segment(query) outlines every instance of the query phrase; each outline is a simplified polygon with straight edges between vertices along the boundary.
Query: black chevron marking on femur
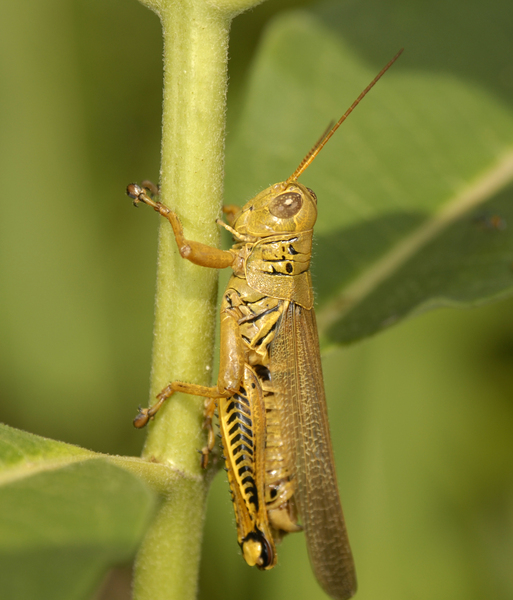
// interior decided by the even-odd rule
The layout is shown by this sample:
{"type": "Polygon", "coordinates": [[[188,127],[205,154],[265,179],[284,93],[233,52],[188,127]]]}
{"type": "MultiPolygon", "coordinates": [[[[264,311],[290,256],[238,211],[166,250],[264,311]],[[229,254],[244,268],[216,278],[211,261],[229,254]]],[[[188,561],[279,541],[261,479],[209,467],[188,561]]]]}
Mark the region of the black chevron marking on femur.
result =
{"type": "Polygon", "coordinates": [[[253,480],[251,485],[245,487],[245,492],[247,493],[251,493],[249,492],[256,494],[257,492],[256,486],[254,480],[253,480]]]}
{"type": "Polygon", "coordinates": [[[232,401],[227,408],[227,412],[229,413],[235,410],[236,410],[247,415],[251,416],[250,412],[249,407],[246,406],[237,402],[232,401]]]}
{"type": "Polygon", "coordinates": [[[230,436],[231,436],[239,430],[250,438],[252,438],[253,434],[251,430],[246,427],[241,423],[240,422],[236,422],[230,430],[228,434],[230,436]]]}
{"type": "Polygon", "coordinates": [[[235,412],[234,411],[228,420],[227,423],[229,426],[234,420],[238,418],[240,421],[246,425],[251,428],[252,426],[252,420],[245,416],[245,415],[235,412]]]}
{"type": "Polygon", "coordinates": [[[239,402],[243,402],[245,405],[249,407],[249,400],[244,396],[237,393],[237,394],[234,395],[234,399],[239,402]]]}
{"type": "Polygon", "coordinates": [[[252,460],[252,456],[249,456],[245,454],[241,454],[237,459],[236,458],[235,465],[239,465],[241,463],[245,461],[247,461],[251,462],[252,460]]]}
{"type": "Polygon", "coordinates": [[[248,447],[251,448],[253,447],[253,443],[251,439],[244,435],[239,433],[240,434],[236,434],[230,441],[230,446],[231,444],[232,448],[240,443],[242,445],[247,444],[248,447]]]}
{"type": "Polygon", "coordinates": [[[234,456],[240,452],[247,452],[252,458],[253,454],[253,449],[250,447],[244,444],[240,444],[240,445],[236,447],[233,451],[234,456]]]}

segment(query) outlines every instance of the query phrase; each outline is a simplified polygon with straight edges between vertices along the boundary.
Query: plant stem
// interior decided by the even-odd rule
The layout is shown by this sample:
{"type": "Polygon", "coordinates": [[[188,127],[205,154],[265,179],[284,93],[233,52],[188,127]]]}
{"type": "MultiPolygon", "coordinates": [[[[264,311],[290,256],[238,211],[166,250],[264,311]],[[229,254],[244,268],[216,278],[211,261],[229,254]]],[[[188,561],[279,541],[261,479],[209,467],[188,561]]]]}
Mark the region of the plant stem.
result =
{"type": "MultiPolygon", "coordinates": [[[[161,184],[161,200],[179,214],[187,238],[216,246],[220,242],[216,222],[222,202],[227,49],[229,22],[223,15],[202,2],[172,2],[160,10],[164,39],[164,85],[161,184]]],[[[201,429],[203,400],[176,394],[164,407],[151,425],[143,453],[144,458],[166,463],[183,473],[183,484],[174,487],[167,496],[139,551],[134,582],[134,597],[138,600],[176,599],[195,598],[207,488],[200,471],[199,449],[206,443],[201,429]]],[[[206,385],[210,383],[215,327],[215,304],[217,292],[217,272],[191,264],[179,256],[169,222],[162,220],[160,228],[154,338],[151,383],[151,400],[170,381],[177,379],[206,385]]]]}
{"type": "MultiPolygon", "coordinates": [[[[158,13],[162,21],[164,40],[164,84],[161,182],[161,200],[178,214],[187,238],[215,246],[219,244],[219,231],[215,222],[220,213],[223,191],[225,111],[228,37],[231,18],[238,12],[259,2],[244,0],[219,0],[215,7],[204,0],[142,0],[158,13]]],[[[196,595],[206,497],[208,486],[201,471],[198,450],[204,446],[203,417],[203,399],[176,394],[165,405],[150,427],[142,458],[168,465],[182,476],[180,483],[176,485],[176,477],[170,478],[170,489],[164,492],[161,508],[138,553],[134,578],[134,596],[135,600],[194,599],[196,595]]],[[[216,314],[217,272],[194,265],[179,256],[170,224],[162,219],[159,236],[158,266],[150,402],[154,403],[156,394],[170,381],[177,380],[210,385],[216,314]]]]}
{"type": "MultiPolygon", "coordinates": [[[[164,88],[161,177],[161,200],[178,214],[187,238],[215,246],[219,244],[219,231],[215,221],[220,215],[223,188],[226,67],[229,21],[203,2],[183,1],[171,3],[160,11],[164,34],[164,88]]],[[[217,291],[217,272],[191,263],[181,258],[169,223],[162,219],[160,228],[151,391],[151,403],[166,384],[175,379],[206,385],[210,384],[215,326],[215,306],[217,291]]],[[[202,399],[193,399],[176,394],[164,407],[151,425],[143,457],[172,465],[187,474],[197,476],[200,472],[197,450],[205,444],[197,426],[202,424],[202,399]]]]}

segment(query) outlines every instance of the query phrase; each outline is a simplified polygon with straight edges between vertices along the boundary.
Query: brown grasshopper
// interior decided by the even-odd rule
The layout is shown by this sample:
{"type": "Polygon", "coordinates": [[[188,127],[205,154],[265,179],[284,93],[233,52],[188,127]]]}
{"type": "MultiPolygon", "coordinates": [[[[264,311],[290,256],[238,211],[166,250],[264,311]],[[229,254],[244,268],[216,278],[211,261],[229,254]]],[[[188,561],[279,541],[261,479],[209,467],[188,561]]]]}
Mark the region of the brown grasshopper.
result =
{"type": "Polygon", "coordinates": [[[356,592],[356,576],[339,497],[328,423],[310,271],[313,229],[317,216],[317,199],[314,192],[297,181],[348,115],[401,54],[402,49],[381,71],[334,126],[330,127],[287,180],[273,185],[261,192],[241,209],[231,206],[224,208],[229,224],[218,222],[234,235],[235,244],[230,250],[222,250],[185,238],[179,218],[170,208],[151,197],[159,192],[152,183],[130,184],[126,190],[135,203],[145,202],[170,221],[181,256],[198,265],[218,269],[232,267],[233,274],[224,293],[221,308],[220,364],[217,385],[210,387],[175,381],[161,391],[156,404],[140,411],[133,424],[143,428],[175,391],[205,397],[205,415],[209,441],[202,451],[202,463],[205,468],[215,440],[211,423],[216,407],[237,524],[238,541],[247,564],[266,570],[274,567],[277,559],[275,543],[287,533],[304,529],[313,570],[320,584],[333,599],[349,599],[356,592]]]}

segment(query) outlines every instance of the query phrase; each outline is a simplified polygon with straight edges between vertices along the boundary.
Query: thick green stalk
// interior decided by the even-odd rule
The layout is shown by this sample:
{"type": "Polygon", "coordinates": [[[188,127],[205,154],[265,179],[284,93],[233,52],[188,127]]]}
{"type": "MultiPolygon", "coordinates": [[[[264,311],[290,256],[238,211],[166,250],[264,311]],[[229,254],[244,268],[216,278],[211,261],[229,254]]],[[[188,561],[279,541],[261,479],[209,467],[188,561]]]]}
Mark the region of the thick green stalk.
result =
{"type": "MultiPolygon", "coordinates": [[[[222,202],[226,75],[226,63],[229,23],[219,12],[202,2],[181,0],[160,11],[164,33],[164,91],[161,176],[161,200],[179,214],[186,238],[216,246],[219,242],[218,227],[215,222],[219,216],[222,202]]],[[[169,222],[161,218],[159,249],[151,390],[151,399],[170,381],[174,379],[208,385],[210,381],[214,336],[217,271],[197,266],[180,257],[169,222]]],[[[190,447],[192,438],[197,449],[203,445],[205,439],[197,433],[201,419],[202,399],[192,400],[177,394],[163,408],[151,426],[143,456],[172,464],[186,474],[200,474],[198,454],[183,451],[190,447]]]]}
{"type": "MultiPolygon", "coordinates": [[[[243,0],[220,0],[214,5],[203,0],[144,0],[161,18],[164,37],[164,88],[161,177],[161,200],[179,214],[186,238],[217,246],[220,239],[215,219],[219,216],[222,202],[224,159],[225,105],[227,81],[227,52],[230,21],[235,14],[259,2],[243,0]]],[[[134,581],[134,599],[139,600],[195,599],[207,487],[197,451],[206,443],[202,428],[203,399],[176,394],[167,403],[150,426],[142,457],[168,465],[181,475],[178,485],[174,476],[170,488],[164,492],[161,508],[138,553],[134,581]]],[[[171,379],[210,385],[216,312],[217,272],[193,265],[179,256],[169,222],[162,220],[160,229],[152,372],[150,402],[171,379]]]]}

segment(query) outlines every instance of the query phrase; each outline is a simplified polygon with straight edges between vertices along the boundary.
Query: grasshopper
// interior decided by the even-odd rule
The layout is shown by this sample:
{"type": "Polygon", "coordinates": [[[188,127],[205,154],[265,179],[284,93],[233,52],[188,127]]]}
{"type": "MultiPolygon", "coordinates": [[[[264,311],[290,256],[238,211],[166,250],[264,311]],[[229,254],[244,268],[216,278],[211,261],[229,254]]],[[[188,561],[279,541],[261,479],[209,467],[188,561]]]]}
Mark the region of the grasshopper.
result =
{"type": "Polygon", "coordinates": [[[317,199],[314,192],[297,181],[344,120],[401,54],[402,49],[382,70],[360,95],[337,123],[327,130],[288,179],[266,188],[241,209],[231,206],[223,208],[229,223],[217,222],[232,233],[235,243],[230,250],[221,250],[185,238],[179,218],[171,209],[153,198],[159,190],[149,182],[128,185],[127,192],[136,205],[140,202],[147,204],[170,222],[181,256],[198,265],[218,269],[230,267],[233,271],[221,304],[220,364],[217,385],[209,387],[174,380],[160,392],[154,405],[141,410],[133,422],[136,427],[144,427],[175,392],[205,397],[205,417],[209,443],[202,449],[202,466],[206,466],[215,442],[212,421],[216,407],[237,526],[238,541],[247,564],[266,570],[274,567],[277,561],[276,544],[286,534],[304,529],[312,568],[321,586],[333,599],[346,600],[356,592],[356,575],[339,496],[329,430],[310,272],[313,230],[317,215],[317,199]]]}

